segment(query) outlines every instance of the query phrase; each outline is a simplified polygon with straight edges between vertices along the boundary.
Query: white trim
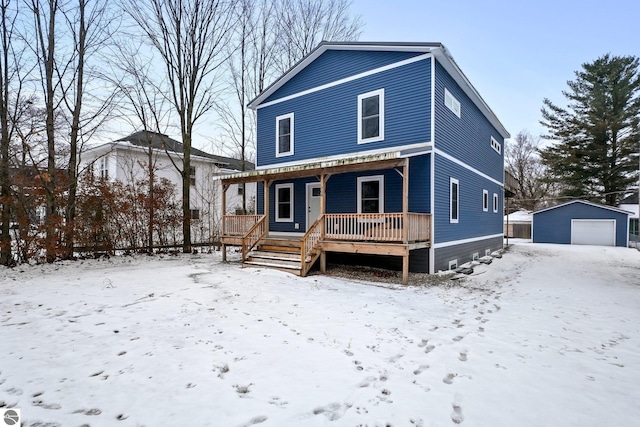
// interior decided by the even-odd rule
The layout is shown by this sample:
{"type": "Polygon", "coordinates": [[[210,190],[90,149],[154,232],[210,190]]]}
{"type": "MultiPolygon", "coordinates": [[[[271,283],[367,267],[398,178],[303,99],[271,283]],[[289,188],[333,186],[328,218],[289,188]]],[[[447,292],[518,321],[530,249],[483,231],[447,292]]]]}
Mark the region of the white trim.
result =
{"type": "Polygon", "coordinates": [[[461,118],[461,104],[459,100],[444,87],[444,105],[449,109],[459,118],[461,118]]]}
{"type": "Polygon", "coordinates": [[[547,208],[543,209],[533,212],[533,215],[544,212],[550,210],[566,206],[575,203],[580,203],[591,206],[609,210],[623,214],[632,215],[634,213],[620,209],[610,206],[602,205],[595,203],[583,200],[574,200],[562,204],[547,208]]]}
{"type": "Polygon", "coordinates": [[[362,213],[361,208],[362,202],[362,183],[367,182],[371,182],[375,181],[379,182],[379,208],[378,213],[384,213],[384,195],[385,191],[384,186],[384,175],[372,175],[370,176],[363,176],[357,177],[357,213],[362,213]]]}
{"type": "Polygon", "coordinates": [[[275,152],[275,156],[278,157],[290,156],[294,154],[294,112],[282,115],[276,117],[276,125],[275,152]],[[289,133],[290,141],[290,147],[289,151],[285,152],[279,152],[279,136],[280,138],[279,129],[279,124],[281,120],[285,120],[290,118],[290,135],[289,133]]]}
{"type": "Polygon", "coordinates": [[[448,261],[448,270],[453,270],[458,268],[458,261],[457,259],[453,259],[453,260],[448,261]]]}
{"type": "Polygon", "coordinates": [[[484,212],[488,212],[489,206],[489,194],[488,190],[484,189],[483,190],[482,204],[483,210],[484,212]]]}
{"type": "Polygon", "coordinates": [[[499,154],[501,154],[501,149],[502,147],[500,143],[492,136],[491,136],[490,140],[490,144],[493,149],[499,154]]]}
{"type": "MultiPolygon", "coordinates": [[[[435,239],[435,208],[434,210],[435,202],[435,152],[431,154],[430,163],[430,222],[430,240],[432,243],[435,239]]],[[[435,99],[436,63],[435,56],[432,56],[431,61],[431,104],[431,132],[432,152],[435,148],[435,107],[435,99]]],[[[429,273],[431,274],[435,273],[435,251],[432,245],[429,249],[429,273]]]]}
{"type": "MultiPolygon", "coordinates": [[[[308,182],[305,187],[306,189],[305,193],[306,215],[305,220],[306,218],[306,229],[308,230],[311,225],[309,220],[310,208],[310,197],[317,197],[312,195],[312,191],[309,191],[315,188],[321,188],[321,184],[318,182],[308,182]]],[[[322,196],[317,196],[319,199],[322,196]]]]}
{"type": "MultiPolygon", "coordinates": [[[[404,151],[417,148],[431,148],[431,142],[424,142],[395,147],[387,147],[374,150],[370,150],[347,153],[323,157],[316,157],[308,159],[278,163],[271,163],[267,165],[259,166],[255,168],[256,171],[261,170],[279,168],[284,167],[301,166],[309,164],[324,162],[329,162],[339,160],[344,160],[350,158],[360,157],[388,153],[398,153],[400,158],[401,151],[404,151]]],[[[411,153],[407,157],[423,154],[424,153],[411,153]]]]}
{"type": "Polygon", "coordinates": [[[385,100],[384,93],[384,88],[383,88],[358,95],[357,100],[358,103],[357,108],[357,116],[358,120],[357,125],[357,143],[361,144],[380,141],[384,140],[385,116],[384,109],[385,100]],[[378,136],[363,139],[362,134],[363,129],[362,116],[362,101],[365,99],[374,97],[378,96],[378,107],[379,105],[378,119],[379,129],[378,136]]]}
{"type": "Polygon", "coordinates": [[[481,176],[486,179],[491,181],[501,187],[504,187],[504,183],[501,182],[466,164],[460,160],[442,151],[437,149],[434,146],[434,152],[459,165],[470,171],[474,172],[476,174],[481,176]]]}
{"type": "MultiPolygon", "coordinates": [[[[601,222],[613,222],[613,247],[617,246],[616,236],[617,232],[617,223],[616,219],[600,219],[578,218],[572,218],[571,221],[570,240],[571,245],[574,245],[574,222],[594,221],[601,222]]],[[[627,230],[627,237],[628,235],[628,228],[627,230]]],[[[628,245],[628,241],[627,243],[626,247],[628,245]]],[[[628,236],[627,239],[628,240],[628,236]]]]}
{"type": "Polygon", "coordinates": [[[269,236],[284,236],[282,237],[291,236],[304,236],[305,233],[303,232],[284,232],[280,231],[280,232],[273,231],[269,231],[269,236]]]}
{"type": "Polygon", "coordinates": [[[253,105],[253,103],[249,106],[257,109],[273,105],[312,93],[316,92],[336,86],[356,80],[376,74],[414,63],[432,57],[431,53],[421,55],[401,61],[351,76],[309,89],[271,101],[258,105],[253,105]]]}
{"type": "Polygon", "coordinates": [[[459,180],[454,178],[450,178],[450,182],[449,203],[449,210],[450,216],[449,223],[455,224],[459,223],[460,209],[459,203],[460,197],[460,189],[459,180]],[[453,191],[453,187],[454,183],[456,186],[456,217],[454,220],[453,215],[453,200],[452,195],[453,191]]]}
{"type": "Polygon", "coordinates": [[[453,241],[443,242],[434,244],[432,247],[435,249],[463,244],[470,243],[478,241],[490,239],[504,236],[504,233],[499,233],[499,234],[483,236],[472,238],[464,239],[453,241]]]}
{"type": "Polygon", "coordinates": [[[286,183],[284,184],[275,184],[275,204],[274,206],[275,210],[275,222],[294,222],[294,183],[286,183]],[[279,218],[279,194],[278,190],[281,188],[289,188],[290,192],[290,218],[279,218]]]}
{"type": "Polygon", "coordinates": [[[493,211],[494,213],[498,213],[499,203],[498,195],[497,193],[493,193],[493,211]]]}

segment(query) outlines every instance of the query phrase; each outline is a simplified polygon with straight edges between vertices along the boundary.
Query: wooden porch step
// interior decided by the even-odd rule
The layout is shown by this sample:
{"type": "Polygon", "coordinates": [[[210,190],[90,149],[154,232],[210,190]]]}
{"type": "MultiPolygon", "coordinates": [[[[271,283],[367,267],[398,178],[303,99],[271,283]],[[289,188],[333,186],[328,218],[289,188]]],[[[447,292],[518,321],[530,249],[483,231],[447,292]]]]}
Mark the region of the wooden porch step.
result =
{"type": "Polygon", "coordinates": [[[300,253],[295,253],[279,251],[253,250],[249,255],[250,258],[270,259],[272,260],[295,261],[300,262],[300,253]]]}
{"type": "Polygon", "coordinates": [[[281,246],[271,245],[260,243],[257,247],[258,251],[269,252],[274,252],[300,255],[300,247],[285,246],[281,246]]]}
{"type": "Polygon", "coordinates": [[[299,238],[288,238],[268,237],[264,237],[260,243],[261,245],[278,247],[297,248],[301,248],[301,242],[299,238]]]}
{"type": "Polygon", "coordinates": [[[295,273],[299,275],[300,273],[300,261],[296,261],[276,259],[256,258],[249,257],[243,264],[253,266],[261,266],[271,268],[283,269],[287,271],[295,273]]]}

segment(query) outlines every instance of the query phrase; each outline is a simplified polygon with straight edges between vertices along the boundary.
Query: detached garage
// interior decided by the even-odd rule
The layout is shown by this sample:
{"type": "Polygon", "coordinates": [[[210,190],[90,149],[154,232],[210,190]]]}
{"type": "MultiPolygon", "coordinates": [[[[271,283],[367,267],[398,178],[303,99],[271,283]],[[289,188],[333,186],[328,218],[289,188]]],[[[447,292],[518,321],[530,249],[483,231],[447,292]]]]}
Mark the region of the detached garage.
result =
{"type": "Polygon", "coordinates": [[[533,213],[532,239],[534,243],[551,243],[584,245],[617,246],[627,247],[628,243],[628,218],[630,213],[617,208],[601,205],[586,201],[578,200],[541,210],[533,213]]]}

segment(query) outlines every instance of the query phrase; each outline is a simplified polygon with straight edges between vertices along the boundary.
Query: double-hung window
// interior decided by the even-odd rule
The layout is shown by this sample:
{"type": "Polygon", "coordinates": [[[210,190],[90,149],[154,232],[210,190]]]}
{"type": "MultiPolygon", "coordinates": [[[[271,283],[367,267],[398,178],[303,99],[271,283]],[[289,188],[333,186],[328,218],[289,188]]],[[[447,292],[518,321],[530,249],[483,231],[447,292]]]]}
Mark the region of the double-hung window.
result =
{"type": "Polygon", "coordinates": [[[275,214],[276,218],[276,222],[293,222],[293,183],[289,183],[285,184],[276,184],[275,189],[275,202],[276,210],[275,214]]]}
{"type": "Polygon", "coordinates": [[[454,178],[450,178],[450,223],[459,223],[459,181],[454,178]]]}
{"type": "Polygon", "coordinates": [[[196,169],[194,166],[190,166],[190,184],[191,186],[195,186],[196,184],[196,169]]]}
{"type": "Polygon", "coordinates": [[[493,194],[493,211],[494,213],[498,213],[498,207],[499,203],[498,194],[494,193],[493,194]]]}
{"type": "Polygon", "coordinates": [[[292,113],[287,114],[276,117],[276,157],[294,155],[294,114],[292,113]]]}
{"type": "Polygon", "coordinates": [[[384,175],[377,175],[373,176],[357,177],[357,213],[384,213],[384,175]]]}
{"type": "Polygon", "coordinates": [[[488,190],[483,190],[483,210],[484,212],[488,212],[489,206],[489,194],[488,190]]]}
{"type": "Polygon", "coordinates": [[[105,156],[100,159],[100,178],[105,179],[105,180],[109,178],[109,166],[108,157],[105,156]]]}
{"type": "Polygon", "coordinates": [[[378,90],[362,94],[358,96],[358,143],[366,143],[384,140],[384,88],[378,90]]]}

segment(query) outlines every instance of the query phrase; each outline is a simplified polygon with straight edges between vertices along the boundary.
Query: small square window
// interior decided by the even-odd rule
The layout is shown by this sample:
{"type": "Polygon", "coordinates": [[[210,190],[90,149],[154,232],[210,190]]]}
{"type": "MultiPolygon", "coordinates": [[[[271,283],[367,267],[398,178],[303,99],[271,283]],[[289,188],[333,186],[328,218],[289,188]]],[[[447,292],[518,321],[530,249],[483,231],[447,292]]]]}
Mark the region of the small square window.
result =
{"type": "Polygon", "coordinates": [[[313,187],[312,190],[312,197],[320,197],[321,195],[321,188],[317,187],[313,187]]]}
{"type": "Polygon", "coordinates": [[[459,101],[445,88],[444,102],[446,107],[450,109],[453,112],[460,118],[461,116],[461,106],[459,101]]]}
{"type": "Polygon", "coordinates": [[[294,113],[288,114],[276,117],[276,157],[292,155],[294,154],[294,113]]]}
{"type": "Polygon", "coordinates": [[[501,154],[501,145],[495,138],[491,137],[491,147],[499,154],[501,154]]]}
{"type": "Polygon", "coordinates": [[[483,190],[483,211],[488,212],[489,204],[489,193],[487,190],[483,190]]]}
{"type": "Polygon", "coordinates": [[[380,89],[375,91],[369,92],[358,96],[358,143],[364,143],[384,140],[384,89],[380,89]]]}

